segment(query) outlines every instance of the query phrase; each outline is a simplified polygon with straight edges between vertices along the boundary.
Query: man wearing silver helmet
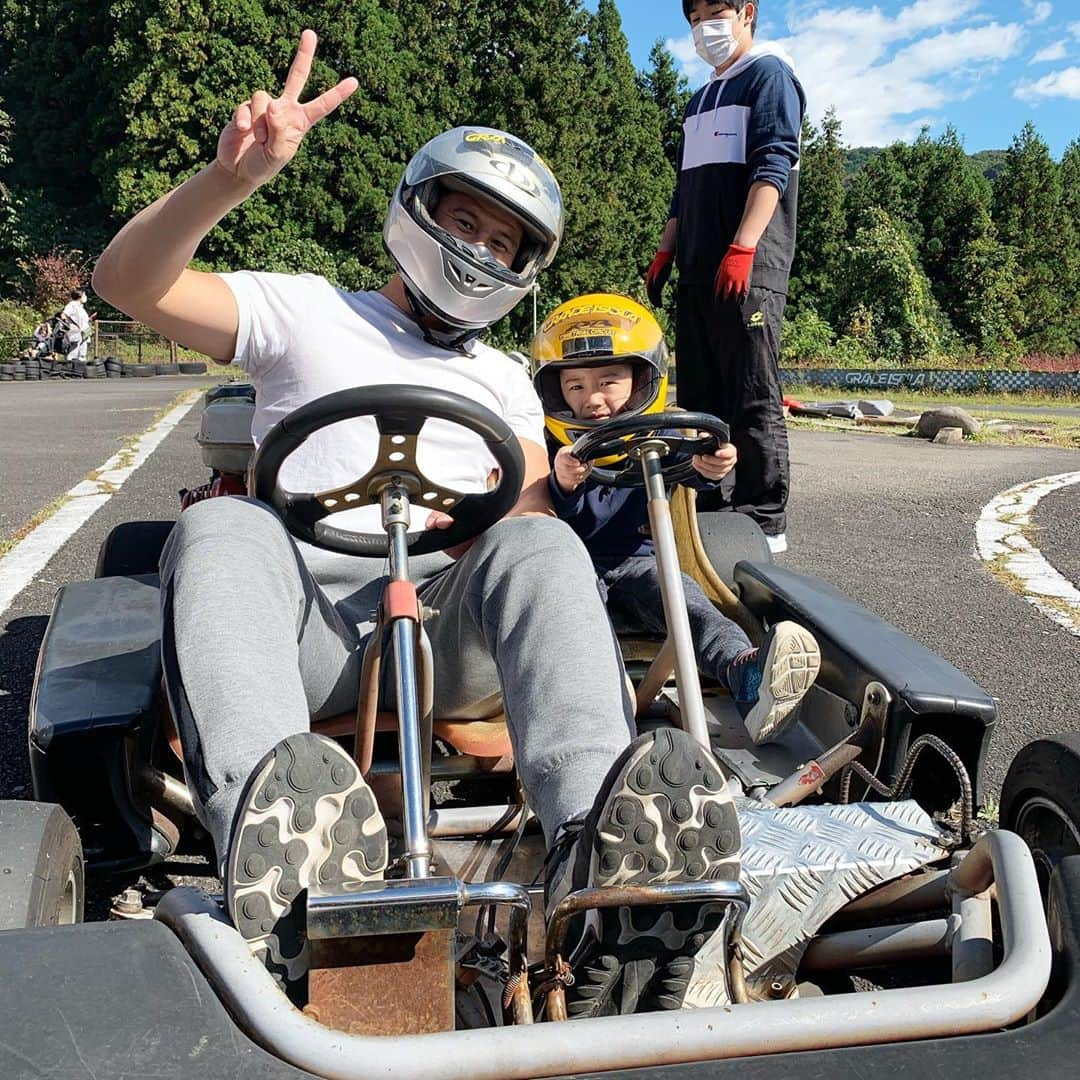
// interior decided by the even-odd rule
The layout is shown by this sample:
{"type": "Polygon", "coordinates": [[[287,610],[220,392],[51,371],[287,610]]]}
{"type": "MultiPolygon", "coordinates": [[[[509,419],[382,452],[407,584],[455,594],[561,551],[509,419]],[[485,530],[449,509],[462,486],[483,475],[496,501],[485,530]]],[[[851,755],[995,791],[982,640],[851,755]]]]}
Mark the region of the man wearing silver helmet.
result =
{"type": "MultiPolygon", "coordinates": [[[[383,240],[398,270],[378,292],[349,293],[314,275],[200,273],[187,266],[209,229],[288,163],[308,130],[357,89],[350,78],[306,104],[299,100],[310,70],[316,35],[307,30],[277,99],[260,90],[236,108],[209,166],[135,216],[110,243],[94,271],[94,289],[109,302],[190,348],[245,369],[257,388],[253,434],[257,444],[278,420],[318,397],[357,385],[402,384],[436,387],[468,396],[504,418],[522,446],[526,479],[517,505],[462,553],[427,555],[409,561],[422,601],[441,612],[427,624],[434,655],[436,716],[463,716],[503,700],[521,781],[551,849],[547,882],[554,900],[573,887],[730,874],[737,865],[738,825],[718,765],[680,734],[636,738],[619,655],[584,546],[550,511],[542,411],[524,370],[476,336],[513,308],[556,254],[564,225],[560,189],[546,165],[526,144],[508,134],[479,127],[453,129],[433,139],[410,160],[387,214],[383,240]],[[694,863],[680,853],[680,826],[655,810],[684,802],[694,823],[704,795],[717,805],[700,831],[703,857],[694,863]],[[618,824],[630,810],[644,823],[632,836],[618,824]],[[579,665],[581,650],[589,650],[587,678],[579,665]]],[[[162,657],[168,694],[198,815],[213,839],[233,923],[289,991],[306,977],[306,952],[294,899],[312,883],[336,892],[383,875],[387,862],[386,828],[375,799],[350,756],[332,741],[309,732],[310,721],[355,710],[362,648],[383,580],[380,565],[295,542],[270,508],[252,498],[218,498],[196,503],[182,514],[161,557],[162,657]]],[[[325,490],[349,481],[375,456],[376,430],[369,416],[316,431],[282,466],[281,485],[291,491],[325,490]]],[[[459,427],[431,420],[424,470],[451,489],[484,491],[492,462],[479,438],[459,427]]],[[[692,928],[674,942],[668,926],[623,996],[605,996],[605,1007],[629,1011],[673,996],[659,985],[667,965],[703,936],[692,928]]],[[[618,935],[617,915],[584,930],[573,959],[583,963],[618,935]]],[[[365,507],[340,514],[372,532],[365,507]]],[[[425,527],[446,527],[450,520],[432,511],[425,527]]]]}

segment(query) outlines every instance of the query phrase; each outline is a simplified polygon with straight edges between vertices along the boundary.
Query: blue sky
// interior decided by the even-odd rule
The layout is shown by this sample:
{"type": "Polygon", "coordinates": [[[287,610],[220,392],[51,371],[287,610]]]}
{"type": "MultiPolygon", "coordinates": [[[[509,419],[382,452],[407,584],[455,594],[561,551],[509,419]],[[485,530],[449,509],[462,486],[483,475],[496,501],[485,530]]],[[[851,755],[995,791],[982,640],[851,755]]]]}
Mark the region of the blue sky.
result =
{"type": "MultiPolygon", "coordinates": [[[[897,139],[910,139],[926,124],[936,135],[950,122],[957,128],[969,151],[1005,147],[1028,119],[1032,120],[1058,158],[1072,139],[1080,136],[1080,1],[1071,0],[881,0],[877,3],[763,0],[757,37],[779,41],[795,57],[796,69],[806,90],[811,118],[816,122],[831,103],[836,106],[846,142],[852,145],[882,145],[897,139]]],[[[616,0],[636,65],[645,67],[652,42],[663,37],[695,87],[705,81],[707,70],[696,57],[678,0],[616,0]]]]}

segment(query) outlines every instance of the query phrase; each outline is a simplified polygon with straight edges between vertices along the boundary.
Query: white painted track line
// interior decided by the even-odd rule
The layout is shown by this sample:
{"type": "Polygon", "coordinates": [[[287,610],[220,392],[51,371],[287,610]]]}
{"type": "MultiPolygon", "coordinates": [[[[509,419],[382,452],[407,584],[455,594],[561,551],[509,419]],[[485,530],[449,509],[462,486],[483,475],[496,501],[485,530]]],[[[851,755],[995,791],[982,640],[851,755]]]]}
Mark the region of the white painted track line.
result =
{"type": "Polygon", "coordinates": [[[976,525],[976,548],[978,556],[986,563],[997,562],[1019,584],[1023,597],[1048,617],[1075,635],[1080,637],[1080,589],[1057,571],[1025,535],[1025,529],[1030,528],[1034,511],[1040,500],[1052,492],[1080,482],[1080,471],[1040,478],[1011,488],[997,496],[985,506],[976,525]]]}
{"type": "Polygon", "coordinates": [[[96,472],[96,478],[80,481],[63,496],[66,500],[58,510],[33,529],[0,559],[0,616],[4,613],[18,595],[27,587],[68,540],[121,488],[124,483],[149,457],[201,397],[202,390],[191,390],[164,416],[142,433],[133,447],[122,450],[107,460],[96,472]]]}

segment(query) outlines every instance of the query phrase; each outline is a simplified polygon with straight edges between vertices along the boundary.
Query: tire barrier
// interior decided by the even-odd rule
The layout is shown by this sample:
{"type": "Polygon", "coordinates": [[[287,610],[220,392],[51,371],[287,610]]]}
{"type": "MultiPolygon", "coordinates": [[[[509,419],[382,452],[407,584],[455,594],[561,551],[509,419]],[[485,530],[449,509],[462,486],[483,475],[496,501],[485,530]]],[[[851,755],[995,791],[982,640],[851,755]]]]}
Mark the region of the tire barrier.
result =
{"type": "Polygon", "coordinates": [[[46,357],[33,357],[0,362],[0,382],[48,380],[54,378],[68,379],[143,378],[159,375],[206,375],[208,368],[207,362],[188,361],[175,363],[159,363],[131,364],[122,362],[118,356],[109,355],[86,361],[71,361],[46,357]]]}
{"type": "Polygon", "coordinates": [[[1043,391],[1051,393],[1080,395],[1080,372],[1040,372],[999,369],[899,369],[877,370],[780,368],[782,383],[828,388],[848,389],[864,397],[868,390],[933,390],[974,393],[979,392],[1010,392],[1043,391]]]}

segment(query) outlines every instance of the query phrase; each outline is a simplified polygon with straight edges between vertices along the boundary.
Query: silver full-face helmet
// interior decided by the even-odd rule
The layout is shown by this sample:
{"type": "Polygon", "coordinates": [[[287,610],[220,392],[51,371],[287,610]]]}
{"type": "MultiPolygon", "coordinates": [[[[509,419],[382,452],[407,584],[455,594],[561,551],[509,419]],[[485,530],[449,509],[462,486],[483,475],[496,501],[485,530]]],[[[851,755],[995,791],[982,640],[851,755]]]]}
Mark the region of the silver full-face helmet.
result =
{"type": "Polygon", "coordinates": [[[400,273],[417,317],[434,316],[445,329],[426,330],[427,336],[441,345],[458,345],[503,317],[525,296],[538,275],[554,258],[562,236],[564,219],[561,192],[553,173],[531,147],[508,133],[484,127],[458,127],[435,137],[422,147],[409,162],[388,209],[383,232],[384,245],[400,273]],[[460,190],[494,202],[509,211],[523,225],[523,239],[512,265],[502,266],[487,247],[457,238],[435,223],[434,211],[444,191],[460,190]]]}

